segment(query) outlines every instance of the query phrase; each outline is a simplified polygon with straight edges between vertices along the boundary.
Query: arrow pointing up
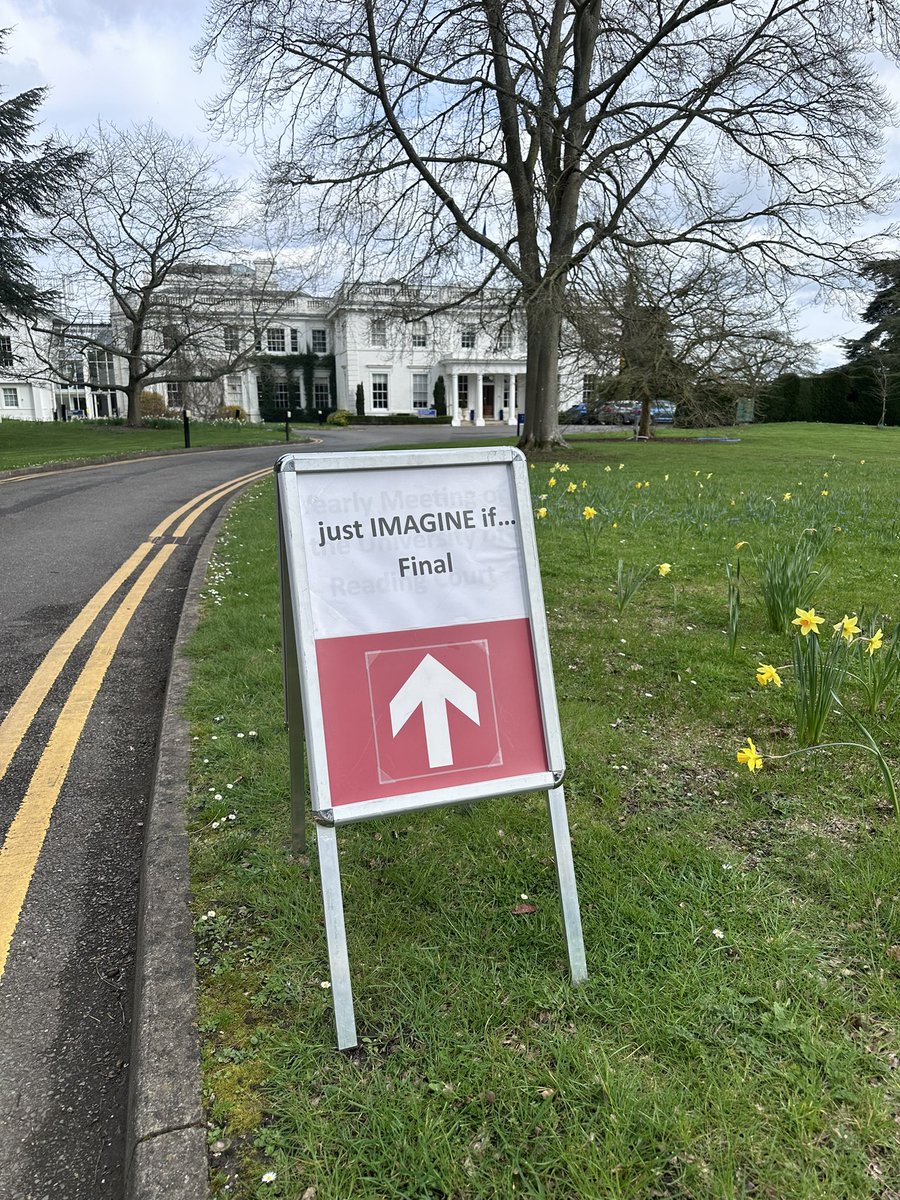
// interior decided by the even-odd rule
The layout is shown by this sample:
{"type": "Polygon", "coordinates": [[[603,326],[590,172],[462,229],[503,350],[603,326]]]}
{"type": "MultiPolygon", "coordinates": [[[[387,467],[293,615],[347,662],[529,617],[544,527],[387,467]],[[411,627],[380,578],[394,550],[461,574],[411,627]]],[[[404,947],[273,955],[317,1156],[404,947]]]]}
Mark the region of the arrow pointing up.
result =
{"type": "Polygon", "coordinates": [[[480,725],[477,693],[430,654],[427,653],[390,702],[392,734],[395,738],[418,707],[422,707],[429,768],[448,766],[453,762],[447,705],[451,704],[476,724],[480,725]]]}

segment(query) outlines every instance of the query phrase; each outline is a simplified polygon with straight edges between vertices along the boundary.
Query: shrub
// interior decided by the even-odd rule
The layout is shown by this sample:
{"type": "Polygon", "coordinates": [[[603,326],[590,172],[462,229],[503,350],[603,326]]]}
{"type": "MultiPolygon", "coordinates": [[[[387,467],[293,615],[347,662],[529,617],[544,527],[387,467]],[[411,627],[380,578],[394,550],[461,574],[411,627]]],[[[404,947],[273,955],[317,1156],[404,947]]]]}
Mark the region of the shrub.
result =
{"type": "Polygon", "coordinates": [[[435,412],[438,417],[443,417],[447,415],[446,392],[444,378],[441,374],[437,379],[434,385],[433,394],[435,412]]]}
{"type": "Polygon", "coordinates": [[[355,400],[356,413],[358,417],[363,417],[365,414],[365,401],[364,390],[362,382],[358,382],[356,389],[355,400]]]}
{"type": "Polygon", "coordinates": [[[216,419],[225,420],[233,420],[241,422],[246,421],[247,415],[244,409],[239,405],[221,405],[216,412],[216,419]]]}
{"type": "Polygon", "coordinates": [[[328,413],[326,420],[326,424],[333,426],[339,426],[343,427],[348,425],[350,421],[350,416],[345,410],[335,409],[328,413]]]}
{"type": "Polygon", "coordinates": [[[160,393],[153,391],[142,391],[140,399],[140,409],[142,417],[161,418],[165,416],[166,412],[166,403],[164,398],[160,393]]]}

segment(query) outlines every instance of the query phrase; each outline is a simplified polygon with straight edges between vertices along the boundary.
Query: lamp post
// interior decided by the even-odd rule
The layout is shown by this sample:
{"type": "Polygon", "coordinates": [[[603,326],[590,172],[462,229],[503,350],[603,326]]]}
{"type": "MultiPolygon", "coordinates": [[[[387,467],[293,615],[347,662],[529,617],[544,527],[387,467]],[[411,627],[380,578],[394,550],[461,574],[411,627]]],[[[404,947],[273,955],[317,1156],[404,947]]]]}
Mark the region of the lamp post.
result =
{"type": "Polygon", "coordinates": [[[288,442],[290,441],[290,420],[292,415],[291,410],[286,410],[285,427],[285,441],[288,442]]]}

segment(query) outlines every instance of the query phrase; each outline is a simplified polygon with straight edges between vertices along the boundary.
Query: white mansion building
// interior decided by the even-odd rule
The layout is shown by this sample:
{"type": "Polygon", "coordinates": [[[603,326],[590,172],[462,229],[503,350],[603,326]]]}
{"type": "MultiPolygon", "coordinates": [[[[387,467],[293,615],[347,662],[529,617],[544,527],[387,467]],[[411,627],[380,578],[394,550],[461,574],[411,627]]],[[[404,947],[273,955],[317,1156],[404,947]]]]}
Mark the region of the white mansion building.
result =
{"type": "MultiPolygon", "coordinates": [[[[216,320],[204,333],[208,361],[216,352],[225,364],[231,354],[234,365],[214,383],[215,403],[240,406],[253,422],[299,408],[356,410],[360,384],[365,415],[432,414],[436,406],[435,387],[442,378],[447,413],[453,424],[499,422],[515,425],[525,405],[525,336],[521,310],[497,289],[470,295],[460,288],[415,288],[399,284],[358,284],[326,297],[270,290],[259,307],[249,302],[260,280],[260,269],[205,265],[189,269],[215,307],[216,320]]],[[[109,385],[124,382],[125,359],[116,353],[116,313],[107,325],[57,323],[56,346],[36,347],[35,337],[16,325],[0,326],[0,417],[47,421],[73,415],[92,417],[124,415],[124,395],[109,385]],[[79,332],[90,336],[95,345],[79,347],[79,332]],[[53,372],[54,361],[64,364],[64,372],[53,372]]],[[[560,408],[582,400],[583,378],[572,354],[561,358],[560,408]]],[[[164,396],[169,408],[195,407],[190,384],[169,383],[149,385],[164,396]]]]}

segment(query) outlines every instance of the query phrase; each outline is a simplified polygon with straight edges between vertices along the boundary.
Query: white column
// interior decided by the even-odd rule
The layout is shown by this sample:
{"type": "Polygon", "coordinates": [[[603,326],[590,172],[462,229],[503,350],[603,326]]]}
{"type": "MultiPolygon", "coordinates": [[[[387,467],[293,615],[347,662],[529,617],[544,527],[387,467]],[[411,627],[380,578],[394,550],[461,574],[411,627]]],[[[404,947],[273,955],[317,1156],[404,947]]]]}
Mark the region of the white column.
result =
{"type": "Polygon", "coordinates": [[[508,401],[507,424],[514,426],[517,424],[516,382],[516,376],[513,374],[508,374],[506,378],[508,385],[508,392],[509,396],[508,401]]]}
{"type": "Polygon", "coordinates": [[[458,399],[458,377],[456,372],[449,369],[445,371],[445,395],[448,406],[448,410],[451,417],[451,426],[459,427],[460,421],[458,399]]]}
{"type": "Polygon", "coordinates": [[[475,426],[484,426],[485,422],[483,412],[483,381],[480,369],[474,376],[475,382],[475,394],[474,398],[475,422],[475,426]]]}

